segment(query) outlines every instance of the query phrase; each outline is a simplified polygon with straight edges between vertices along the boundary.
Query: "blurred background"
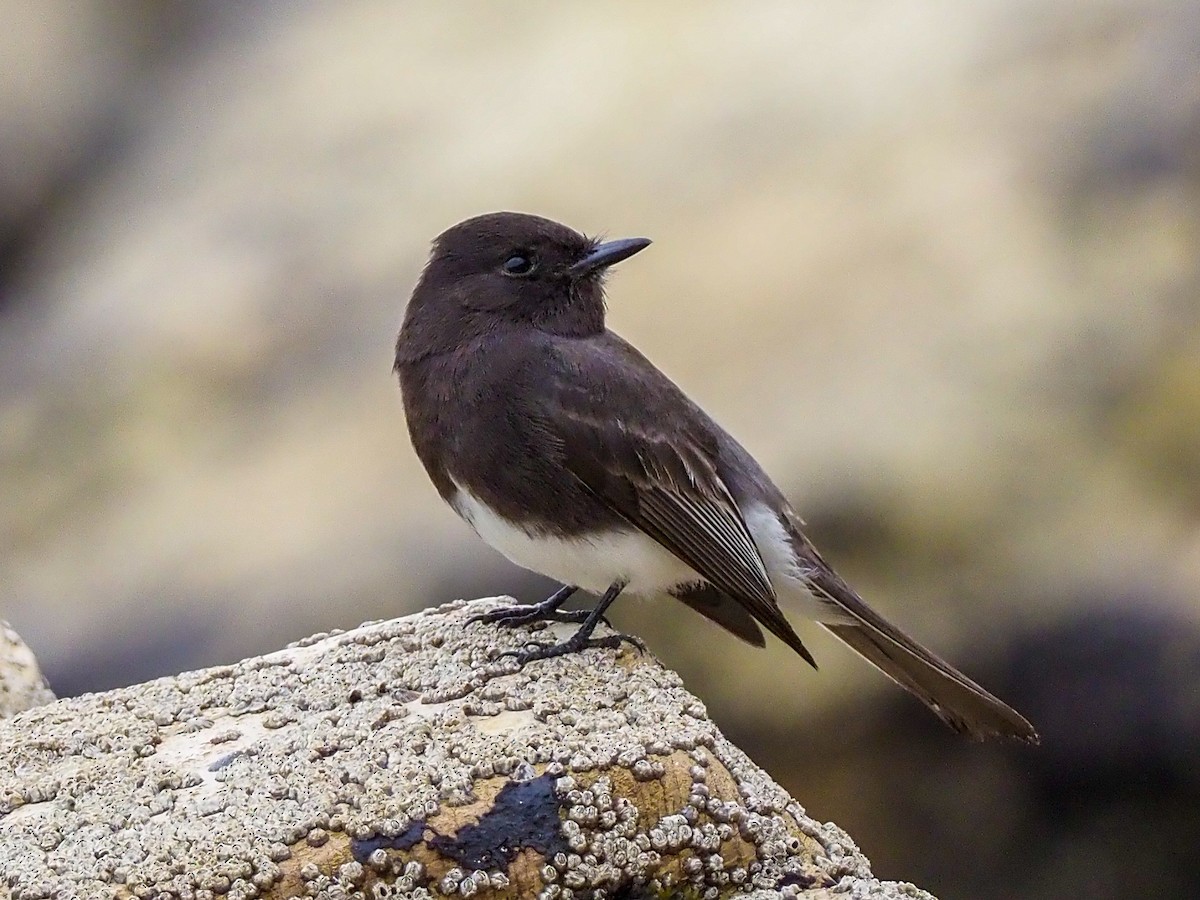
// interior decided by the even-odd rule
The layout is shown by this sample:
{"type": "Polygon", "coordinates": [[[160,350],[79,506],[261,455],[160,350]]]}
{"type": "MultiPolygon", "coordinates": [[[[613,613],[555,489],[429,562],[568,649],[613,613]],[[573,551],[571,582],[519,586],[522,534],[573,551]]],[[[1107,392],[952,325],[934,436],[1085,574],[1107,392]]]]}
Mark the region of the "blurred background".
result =
{"type": "Polygon", "coordinates": [[[884,878],[911,880],[945,898],[1200,897],[1200,35],[1200,7],[1161,0],[590,4],[261,3],[4,0],[0,50],[0,611],[33,647],[59,695],[96,690],[269,651],[292,639],[453,599],[506,593],[539,600],[550,586],[503,561],[442,506],[410,449],[391,366],[394,335],[432,237],[461,218],[501,208],[541,213],[593,234],[652,236],[656,243],[610,279],[610,321],[743,441],[790,494],[824,553],[878,608],[1024,712],[1044,734],[1041,748],[969,744],[815,628],[798,623],[822,665],[815,673],[778,643],[755,652],[670,602],[619,603],[614,618],[681,674],[723,729],[817,816],[848,828],[884,878]]]}

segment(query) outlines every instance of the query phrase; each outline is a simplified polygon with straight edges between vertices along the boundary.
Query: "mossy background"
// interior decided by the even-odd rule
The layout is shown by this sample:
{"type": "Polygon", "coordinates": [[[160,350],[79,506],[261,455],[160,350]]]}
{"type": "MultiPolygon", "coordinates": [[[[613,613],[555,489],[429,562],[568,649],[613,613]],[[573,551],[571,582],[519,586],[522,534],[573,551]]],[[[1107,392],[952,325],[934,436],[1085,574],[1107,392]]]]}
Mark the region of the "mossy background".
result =
{"type": "Polygon", "coordinates": [[[847,827],[886,878],[908,879],[946,898],[1197,896],[1200,886],[1200,297],[1200,13],[1183,2],[1126,2],[530,4],[183,4],[54,0],[0,3],[0,516],[0,610],[30,642],[60,695],[94,690],[260,653],[312,632],[395,615],[458,596],[542,596],[548,585],[507,565],[442,507],[409,448],[390,365],[393,338],[431,237],[462,217],[506,207],[549,215],[591,233],[652,236],[656,244],[610,279],[610,320],[745,443],[787,489],[826,556],[883,611],[1026,713],[1045,734],[1041,749],[970,745],[813,628],[800,625],[822,666],[815,674],[781,646],[747,649],[675,603],[621,603],[614,617],[681,673],[724,729],[816,815],[847,827]]]}

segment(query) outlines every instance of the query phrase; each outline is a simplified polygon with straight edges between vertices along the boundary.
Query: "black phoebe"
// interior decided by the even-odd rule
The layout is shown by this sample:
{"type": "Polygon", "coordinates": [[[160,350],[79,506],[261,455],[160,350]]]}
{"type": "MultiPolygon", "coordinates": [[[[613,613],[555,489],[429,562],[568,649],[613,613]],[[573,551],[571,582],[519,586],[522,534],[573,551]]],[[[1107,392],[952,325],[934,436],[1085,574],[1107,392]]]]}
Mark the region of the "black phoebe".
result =
{"type": "Polygon", "coordinates": [[[816,667],[812,657],[781,612],[778,597],[816,621],[929,706],[949,726],[978,738],[1000,735],[1036,742],[1039,737],[1026,719],[874,612],[827,564],[802,532],[802,521],[752,456],[631,345],[605,327],[604,272],[651,243],[643,238],[598,242],[554,221],[505,211],[469,219],[439,235],[407,308],[395,355],[412,444],[442,498],[488,543],[517,564],[563,582],[565,586],[541,604],[505,609],[486,618],[509,625],[551,619],[583,623],[565,643],[529,646],[517,656],[524,662],[620,641],[590,636],[617,594],[672,595],[740,638],[763,647],[762,625],[816,667]],[[603,596],[596,608],[574,614],[558,608],[579,587],[603,596]]]}

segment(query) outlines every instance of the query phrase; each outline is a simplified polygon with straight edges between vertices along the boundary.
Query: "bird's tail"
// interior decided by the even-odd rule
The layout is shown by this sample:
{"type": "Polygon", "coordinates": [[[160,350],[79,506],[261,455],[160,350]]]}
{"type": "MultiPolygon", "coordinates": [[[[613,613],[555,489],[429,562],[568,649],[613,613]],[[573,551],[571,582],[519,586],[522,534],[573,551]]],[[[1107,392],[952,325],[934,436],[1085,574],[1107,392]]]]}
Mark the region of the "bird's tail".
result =
{"type": "Polygon", "coordinates": [[[890,678],[924,702],[936,715],[954,729],[979,739],[995,736],[1010,737],[1036,744],[1039,739],[1036,730],[1022,715],[891,625],[886,631],[864,621],[851,624],[824,624],[827,629],[890,678]]]}
{"type": "Polygon", "coordinates": [[[1036,730],[1026,718],[913,639],[873,610],[828,565],[798,528],[792,528],[793,546],[805,569],[804,584],[809,594],[818,601],[820,608],[815,617],[825,628],[891,679],[917,697],[951,728],[977,739],[997,736],[1013,738],[1037,744],[1040,740],[1036,730]]]}

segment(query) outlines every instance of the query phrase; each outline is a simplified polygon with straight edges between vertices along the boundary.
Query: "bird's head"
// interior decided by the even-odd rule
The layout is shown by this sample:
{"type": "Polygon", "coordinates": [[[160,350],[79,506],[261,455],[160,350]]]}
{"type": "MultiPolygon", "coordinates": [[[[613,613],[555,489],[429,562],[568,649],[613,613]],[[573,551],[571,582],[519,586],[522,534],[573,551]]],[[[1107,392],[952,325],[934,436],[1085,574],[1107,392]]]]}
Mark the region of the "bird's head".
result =
{"type": "Polygon", "coordinates": [[[528,326],[560,336],[585,336],[604,330],[604,298],[602,280],[607,268],[650,245],[648,238],[633,238],[601,242],[551,220],[529,214],[498,212],[471,218],[448,229],[434,241],[431,255],[409,302],[397,347],[397,365],[436,353],[451,351],[466,341],[506,324],[528,326]]]}

